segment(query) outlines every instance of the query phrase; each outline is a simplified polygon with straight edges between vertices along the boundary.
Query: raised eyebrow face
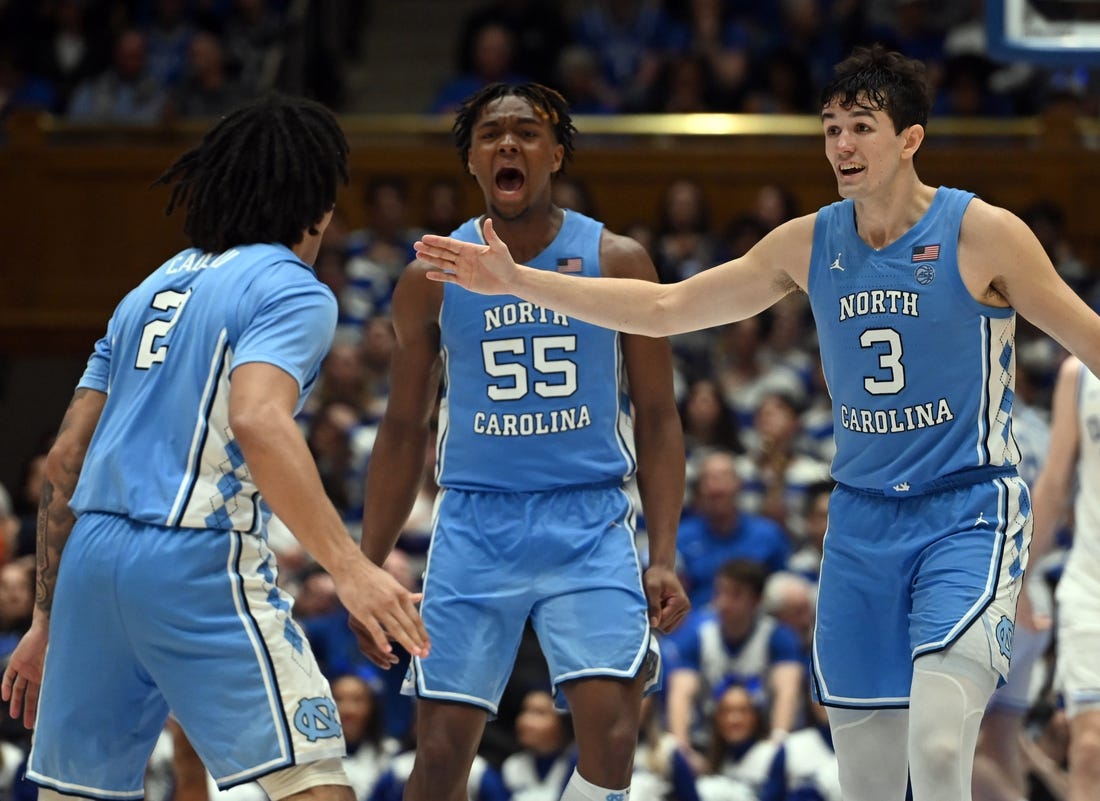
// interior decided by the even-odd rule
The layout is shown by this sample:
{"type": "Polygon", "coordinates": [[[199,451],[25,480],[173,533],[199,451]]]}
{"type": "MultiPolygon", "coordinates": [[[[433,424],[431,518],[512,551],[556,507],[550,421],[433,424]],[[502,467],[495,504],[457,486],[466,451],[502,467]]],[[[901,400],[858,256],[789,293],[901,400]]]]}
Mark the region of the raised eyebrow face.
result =
{"type": "Polygon", "coordinates": [[[843,115],[851,118],[860,117],[876,120],[881,110],[858,104],[846,109],[832,104],[822,111],[821,117],[823,121],[834,120],[843,115]]]}

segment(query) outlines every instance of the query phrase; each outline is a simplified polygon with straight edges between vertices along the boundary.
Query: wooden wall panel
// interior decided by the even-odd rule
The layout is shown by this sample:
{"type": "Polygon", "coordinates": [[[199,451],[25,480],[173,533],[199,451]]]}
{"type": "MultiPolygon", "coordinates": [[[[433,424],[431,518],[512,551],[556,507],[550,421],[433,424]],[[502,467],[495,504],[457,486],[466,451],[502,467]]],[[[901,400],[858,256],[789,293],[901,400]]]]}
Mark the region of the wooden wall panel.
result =
{"type": "MultiPolygon", "coordinates": [[[[137,133],[60,131],[21,121],[0,146],[0,236],[5,244],[0,260],[0,355],[79,355],[87,352],[119,298],[146,273],[185,244],[181,232],[182,216],[164,217],[168,191],[148,185],[199,134],[184,130],[137,133]]],[[[684,176],[700,180],[714,209],[713,222],[718,229],[748,209],[759,186],[771,182],[792,188],[804,213],[836,199],[835,188],[818,135],[811,124],[802,136],[684,137],[665,135],[580,135],[571,174],[588,184],[600,216],[616,231],[638,219],[655,223],[662,192],[673,179],[684,176]]],[[[917,167],[925,181],[971,188],[990,201],[1017,211],[1039,198],[1052,198],[1065,206],[1069,236],[1087,262],[1100,265],[1100,153],[1067,136],[1062,125],[1059,136],[971,135],[927,140],[917,167]]],[[[377,134],[351,124],[353,183],[337,201],[354,228],[363,224],[363,187],[371,174],[399,173],[409,180],[414,216],[420,216],[425,187],[437,176],[464,177],[444,126],[413,135],[377,134]]],[[[480,193],[470,179],[463,181],[465,211],[470,215],[481,211],[480,193]]]]}

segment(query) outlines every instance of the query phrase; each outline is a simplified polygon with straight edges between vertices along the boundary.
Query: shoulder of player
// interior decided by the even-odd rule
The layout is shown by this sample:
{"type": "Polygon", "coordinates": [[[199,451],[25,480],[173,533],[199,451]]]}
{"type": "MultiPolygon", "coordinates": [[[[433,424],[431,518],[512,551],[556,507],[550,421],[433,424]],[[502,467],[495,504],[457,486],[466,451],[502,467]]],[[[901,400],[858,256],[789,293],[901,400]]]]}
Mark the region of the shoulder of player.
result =
{"type": "Polygon", "coordinates": [[[960,243],[972,242],[983,247],[995,247],[1012,248],[1019,237],[1029,236],[1030,230],[1024,221],[1011,211],[975,197],[968,205],[962,219],[960,230],[960,243]]]}
{"type": "Polygon", "coordinates": [[[637,278],[648,280],[657,280],[656,269],[649,254],[638,241],[630,237],[612,232],[605,228],[602,234],[599,248],[601,271],[605,276],[637,278]]]}
{"type": "Polygon", "coordinates": [[[426,278],[431,267],[422,261],[414,260],[407,265],[400,275],[394,292],[393,303],[394,315],[418,313],[435,317],[438,313],[443,298],[444,284],[426,278]]]}
{"type": "Polygon", "coordinates": [[[817,211],[786,221],[766,234],[746,255],[761,259],[764,265],[777,274],[779,282],[789,290],[795,286],[805,289],[808,281],[809,267],[818,213],[817,211]]]}

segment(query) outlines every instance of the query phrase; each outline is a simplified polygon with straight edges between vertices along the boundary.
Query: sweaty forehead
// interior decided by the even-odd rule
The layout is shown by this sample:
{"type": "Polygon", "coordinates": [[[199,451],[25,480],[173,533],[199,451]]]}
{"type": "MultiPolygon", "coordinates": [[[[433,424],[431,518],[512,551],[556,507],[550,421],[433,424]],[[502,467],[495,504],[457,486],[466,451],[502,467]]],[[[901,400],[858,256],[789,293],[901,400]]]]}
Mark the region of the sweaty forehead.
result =
{"type": "Polygon", "coordinates": [[[483,124],[487,122],[500,122],[508,120],[532,122],[549,124],[548,116],[544,110],[535,106],[525,98],[514,95],[507,95],[486,104],[482,109],[479,116],[478,122],[483,124]]]}
{"type": "Polygon", "coordinates": [[[885,113],[884,108],[865,92],[860,92],[851,102],[842,94],[834,95],[823,107],[823,112],[858,114],[864,114],[885,113]]]}

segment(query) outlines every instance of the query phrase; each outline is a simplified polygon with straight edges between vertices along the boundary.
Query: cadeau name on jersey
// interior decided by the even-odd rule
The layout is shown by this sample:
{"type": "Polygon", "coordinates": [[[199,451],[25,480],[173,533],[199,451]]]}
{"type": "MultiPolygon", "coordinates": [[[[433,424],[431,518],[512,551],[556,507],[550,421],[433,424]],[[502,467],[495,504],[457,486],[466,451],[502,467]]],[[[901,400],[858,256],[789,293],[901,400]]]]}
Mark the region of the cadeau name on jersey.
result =
{"type": "MultiPolygon", "coordinates": [[[[877,434],[899,433],[926,428],[949,422],[955,417],[946,398],[941,398],[913,405],[883,409],[856,408],[845,403],[840,404],[841,423],[844,428],[853,431],[877,434]]],[[[875,289],[855,292],[839,298],[839,318],[840,322],[872,315],[886,315],[895,314],[919,318],[919,292],[875,289]]],[[[863,330],[860,344],[865,347],[878,346],[881,350],[879,365],[892,380],[886,380],[870,376],[865,379],[865,388],[873,395],[881,397],[900,390],[904,384],[898,379],[896,388],[890,387],[902,367],[900,348],[895,350],[890,328],[863,330]]]]}
{"type": "MultiPolygon", "coordinates": [[[[492,411],[477,411],[473,417],[473,428],[476,433],[491,436],[523,436],[553,434],[585,428],[592,424],[591,415],[587,405],[582,404],[578,406],[518,413],[508,413],[492,411]]],[[[484,311],[485,333],[511,326],[529,324],[546,324],[568,328],[571,320],[565,315],[526,301],[520,301],[494,306],[484,311]]],[[[554,375],[559,373],[554,364],[542,365],[554,375]]],[[[568,370],[562,369],[559,374],[568,383],[570,379],[568,370]]],[[[571,379],[575,387],[575,374],[571,379]]]]}

